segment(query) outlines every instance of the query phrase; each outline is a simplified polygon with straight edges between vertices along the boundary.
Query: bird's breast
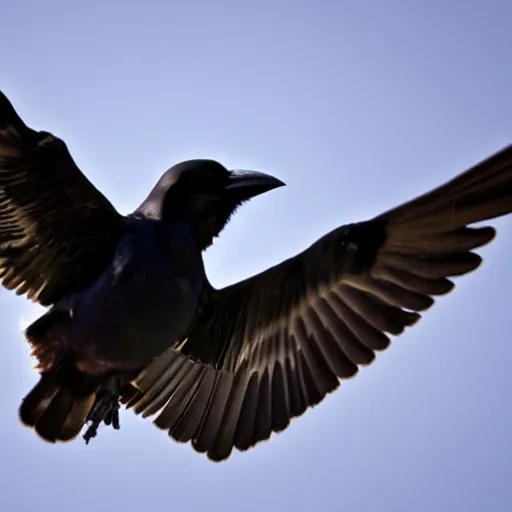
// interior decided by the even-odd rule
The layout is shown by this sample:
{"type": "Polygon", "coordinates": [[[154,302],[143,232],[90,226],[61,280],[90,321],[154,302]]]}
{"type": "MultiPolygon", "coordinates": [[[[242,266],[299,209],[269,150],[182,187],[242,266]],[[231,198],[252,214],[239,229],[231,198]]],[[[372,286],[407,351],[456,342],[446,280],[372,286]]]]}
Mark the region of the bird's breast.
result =
{"type": "Polygon", "coordinates": [[[94,360],[110,362],[113,366],[136,367],[145,364],[165,350],[185,333],[195,314],[205,281],[204,272],[201,256],[186,236],[173,238],[158,236],[151,232],[143,232],[127,237],[121,241],[111,263],[92,287],[74,298],[72,343],[82,356],[94,360]]]}

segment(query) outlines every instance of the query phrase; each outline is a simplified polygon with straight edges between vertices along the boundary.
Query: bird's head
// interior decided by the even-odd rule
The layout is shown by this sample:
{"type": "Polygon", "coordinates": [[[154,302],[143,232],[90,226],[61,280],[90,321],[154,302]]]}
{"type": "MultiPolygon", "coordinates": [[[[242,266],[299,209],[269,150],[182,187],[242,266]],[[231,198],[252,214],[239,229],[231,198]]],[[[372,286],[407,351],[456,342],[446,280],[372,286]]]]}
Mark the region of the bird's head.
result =
{"type": "Polygon", "coordinates": [[[286,184],[276,178],[260,172],[233,170],[229,170],[216,161],[201,159],[181,162],[164,173],[149,195],[136,211],[146,217],[171,222],[185,220],[192,222],[198,244],[201,250],[208,248],[228,222],[231,216],[242,203],[256,196],[286,184]]]}

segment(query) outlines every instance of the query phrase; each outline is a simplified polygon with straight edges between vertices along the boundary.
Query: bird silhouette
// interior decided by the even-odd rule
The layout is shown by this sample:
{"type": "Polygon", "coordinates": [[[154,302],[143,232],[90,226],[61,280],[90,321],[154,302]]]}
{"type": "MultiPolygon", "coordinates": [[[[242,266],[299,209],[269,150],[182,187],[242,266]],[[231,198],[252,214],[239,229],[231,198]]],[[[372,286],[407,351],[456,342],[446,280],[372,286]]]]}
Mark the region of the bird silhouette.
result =
{"type": "Polygon", "coordinates": [[[435,296],[444,295],[454,288],[453,277],[469,273],[479,266],[482,258],[473,251],[494,239],[495,228],[470,225],[512,213],[512,144],[434,190],[371,219],[335,228],[296,256],[247,279],[221,289],[214,289],[206,277],[202,253],[219,235],[239,206],[253,197],[284,185],[279,179],[259,172],[233,171],[212,160],[192,160],[179,163],[164,173],[145,201],[132,214],[124,216],[88,181],[74,162],[64,142],[48,132],[32,130],[22,121],[7,98],[0,92],[0,278],[4,287],[46,306],[48,311],[26,329],[25,335],[38,362],[40,380],[24,399],[19,410],[20,420],[48,442],[72,440],[86,427],[84,438],[89,442],[102,423],[118,428],[121,404],[144,417],[154,417],[154,424],[178,442],[187,442],[216,462],[228,458],[234,449],[245,450],[287,427],[290,422],[339,387],[340,380],[350,378],[390,345],[390,336],[399,335],[433,305],[435,296]]]}

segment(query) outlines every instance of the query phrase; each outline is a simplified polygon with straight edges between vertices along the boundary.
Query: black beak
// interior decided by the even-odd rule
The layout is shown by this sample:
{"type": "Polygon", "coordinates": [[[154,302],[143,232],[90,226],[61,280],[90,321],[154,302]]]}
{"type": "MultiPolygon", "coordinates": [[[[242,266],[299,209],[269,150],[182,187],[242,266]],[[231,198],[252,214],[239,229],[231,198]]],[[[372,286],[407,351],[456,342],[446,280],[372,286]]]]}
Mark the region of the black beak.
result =
{"type": "Polygon", "coordinates": [[[238,198],[236,199],[243,200],[248,199],[282,186],[285,186],[285,183],[278,179],[270,175],[264,173],[251,171],[233,170],[224,189],[238,198]]]}

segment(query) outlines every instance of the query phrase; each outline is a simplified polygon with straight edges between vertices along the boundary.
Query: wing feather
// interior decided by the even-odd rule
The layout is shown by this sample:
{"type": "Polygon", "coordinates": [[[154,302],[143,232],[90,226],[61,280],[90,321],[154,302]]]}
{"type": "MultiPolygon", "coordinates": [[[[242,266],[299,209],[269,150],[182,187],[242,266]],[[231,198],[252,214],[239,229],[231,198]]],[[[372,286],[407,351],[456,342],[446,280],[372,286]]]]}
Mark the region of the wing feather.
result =
{"type": "Polygon", "coordinates": [[[390,346],[390,337],[401,334],[420,319],[420,314],[432,306],[435,297],[449,293],[455,286],[451,278],[476,270],[482,258],[472,251],[490,242],[496,233],[492,227],[471,228],[467,225],[512,213],[512,145],[437,189],[366,222],[341,227],[324,236],[301,254],[244,281],[212,293],[193,329],[177,350],[171,349],[152,363],[133,383],[142,397],[135,411],[157,413],[155,424],[180,441],[192,440],[195,450],[207,453],[212,460],[224,460],[234,448],[245,450],[287,427],[290,422],[339,387],[340,380],[354,377],[360,366],[370,364],[379,352],[390,346]],[[185,417],[175,404],[180,386],[193,388],[198,371],[202,376],[195,392],[189,397],[185,417]],[[176,376],[173,366],[178,360],[189,361],[194,369],[192,379],[176,376]],[[182,420],[186,428],[173,428],[182,420]]]}
{"type": "Polygon", "coordinates": [[[87,285],[101,270],[112,255],[124,228],[124,219],[104,196],[88,181],[75,164],[64,142],[48,132],[37,132],[26,126],[5,96],[0,91],[0,278],[3,285],[44,305],[53,304],[69,291],[87,285]]]}

